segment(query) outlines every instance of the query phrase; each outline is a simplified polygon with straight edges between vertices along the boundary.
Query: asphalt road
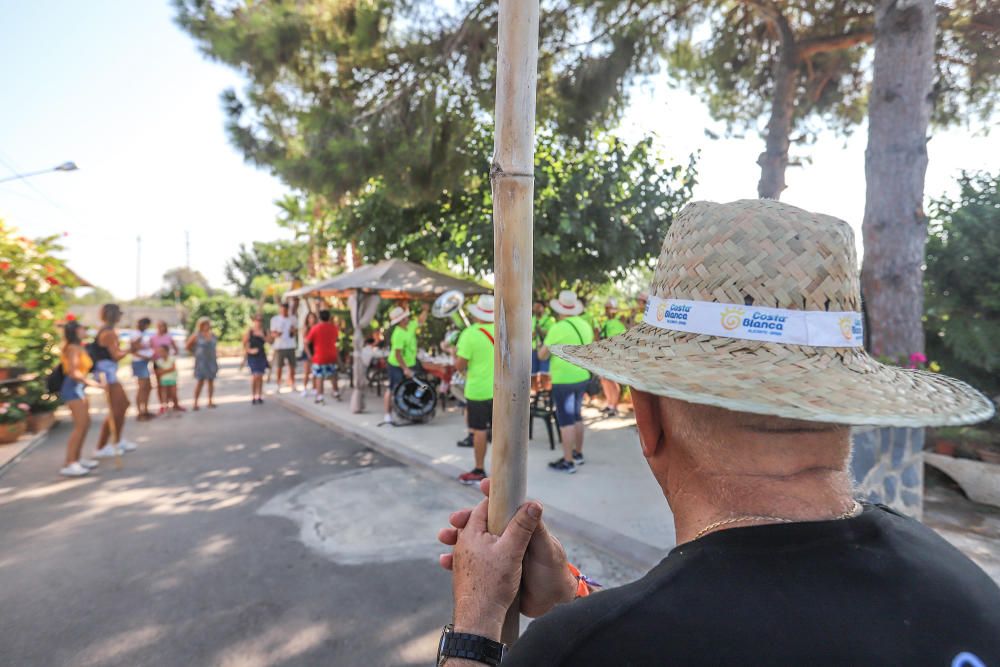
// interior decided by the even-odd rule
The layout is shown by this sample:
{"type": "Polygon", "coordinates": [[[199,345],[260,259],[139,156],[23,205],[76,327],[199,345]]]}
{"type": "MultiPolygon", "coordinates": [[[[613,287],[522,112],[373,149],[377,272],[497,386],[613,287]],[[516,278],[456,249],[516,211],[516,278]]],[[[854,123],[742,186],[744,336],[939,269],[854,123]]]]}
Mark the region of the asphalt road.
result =
{"type": "MultiPolygon", "coordinates": [[[[130,666],[426,665],[432,663],[438,634],[450,614],[450,581],[436,563],[432,536],[420,525],[418,534],[406,535],[406,511],[422,514],[427,526],[441,523],[460,488],[437,498],[431,512],[418,506],[439,487],[369,449],[269,403],[250,406],[245,379],[231,363],[223,368],[219,408],[127,425],[126,436],[140,443],[139,451],[126,456],[121,471],[106,462],[89,478],[65,480],[58,476],[68,424],[57,426],[42,444],[0,478],[0,663],[6,667],[125,665],[130,666]],[[395,498],[399,480],[411,480],[412,489],[395,498]]],[[[182,396],[189,396],[191,382],[182,375],[182,396]]],[[[92,452],[96,428],[84,451],[92,452]]]]}

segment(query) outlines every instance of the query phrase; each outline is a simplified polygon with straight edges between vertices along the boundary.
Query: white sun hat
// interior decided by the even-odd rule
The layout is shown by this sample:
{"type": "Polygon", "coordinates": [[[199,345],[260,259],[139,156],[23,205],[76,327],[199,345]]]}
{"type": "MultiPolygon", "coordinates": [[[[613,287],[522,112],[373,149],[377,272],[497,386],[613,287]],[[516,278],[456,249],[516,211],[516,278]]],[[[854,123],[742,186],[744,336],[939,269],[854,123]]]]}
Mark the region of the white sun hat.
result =
{"type": "Polygon", "coordinates": [[[390,320],[390,326],[395,324],[410,316],[410,311],[406,308],[397,305],[396,307],[392,308],[389,314],[390,320]]]}
{"type": "Polygon", "coordinates": [[[495,317],[494,308],[494,295],[484,294],[479,296],[477,302],[469,306],[469,313],[476,318],[484,322],[494,322],[495,317]]]}
{"type": "Polygon", "coordinates": [[[976,423],[994,415],[994,404],[969,385],[941,374],[880,364],[864,351],[860,291],[853,231],[845,222],[771,200],[747,200],[726,204],[699,202],[688,205],[671,224],[662,248],[642,323],[621,335],[585,346],[553,345],[551,353],[600,376],[657,395],[739,411],[819,422],[865,425],[918,427],[976,423]]]}
{"type": "Polygon", "coordinates": [[[579,300],[575,292],[570,290],[564,290],[559,293],[558,299],[550,300],[549,304],[552,309],[559,314],[568,316],[577,315],[583,312],[584,306],[579,300]]]}

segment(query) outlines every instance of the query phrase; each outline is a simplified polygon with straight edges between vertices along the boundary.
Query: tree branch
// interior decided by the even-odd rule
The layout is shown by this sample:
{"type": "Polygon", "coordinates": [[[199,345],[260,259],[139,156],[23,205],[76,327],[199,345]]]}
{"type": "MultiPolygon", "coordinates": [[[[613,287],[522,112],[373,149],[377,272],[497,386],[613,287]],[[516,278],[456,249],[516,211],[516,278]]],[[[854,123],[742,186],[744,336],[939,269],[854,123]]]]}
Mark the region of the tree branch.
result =
{"type": "Polygon", "coordinates": [[[869,29],[864,29],[830,36],[806,39],[799,42],[799,53],[801,57],[806,58],[816,54],[846,49],[859,44],[871,44],[875,33],[869,29]]]}

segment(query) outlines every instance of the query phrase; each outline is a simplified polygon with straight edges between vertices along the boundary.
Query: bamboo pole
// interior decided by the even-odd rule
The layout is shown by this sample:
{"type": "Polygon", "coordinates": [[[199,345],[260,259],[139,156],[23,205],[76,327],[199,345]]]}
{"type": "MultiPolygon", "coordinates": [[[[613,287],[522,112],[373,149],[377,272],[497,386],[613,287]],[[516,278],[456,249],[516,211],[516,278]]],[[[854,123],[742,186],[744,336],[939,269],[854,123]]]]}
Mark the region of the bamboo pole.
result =
{"type": "MultiPolygon", "coordinates": [[[[495,121],[495,145],[491,174],[494,209],[495,256],[496,334],[492,469],[488,525],[491,533],[500,534],[525,498],[530,378],[532,264],[533,154],[538,42],[539,0],[500,0],[495,121]]],[[[502,641],[511,645],[519,635],[519,601],[515,600],[503,628],[502,641]]]]}

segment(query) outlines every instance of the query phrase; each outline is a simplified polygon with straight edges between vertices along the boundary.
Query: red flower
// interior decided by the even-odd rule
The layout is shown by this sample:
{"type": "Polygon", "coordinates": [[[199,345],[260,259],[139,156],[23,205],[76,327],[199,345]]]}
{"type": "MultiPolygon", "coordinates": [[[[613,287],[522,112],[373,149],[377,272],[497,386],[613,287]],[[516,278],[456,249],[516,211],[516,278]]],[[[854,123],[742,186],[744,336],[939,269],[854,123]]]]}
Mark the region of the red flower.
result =
{"type": "Polygon", "coordinates": [[[45,279],[49,284],[55,286],[60,284],[59,280],[53,277],[49,276],[48,275],[45,279]]]}
{"type": "Polygon", "coordinates": [[[1,262],[0,263],[0,270],[7,271],[10,267],[10,263],[5,261],[1,262]]]}
{"type": "Polygon", "coordinates": [[[30,299],[23,304],[23,307],[29,309],[34,309],[39,305],[39,301],[36,299],[30,299]]]}

